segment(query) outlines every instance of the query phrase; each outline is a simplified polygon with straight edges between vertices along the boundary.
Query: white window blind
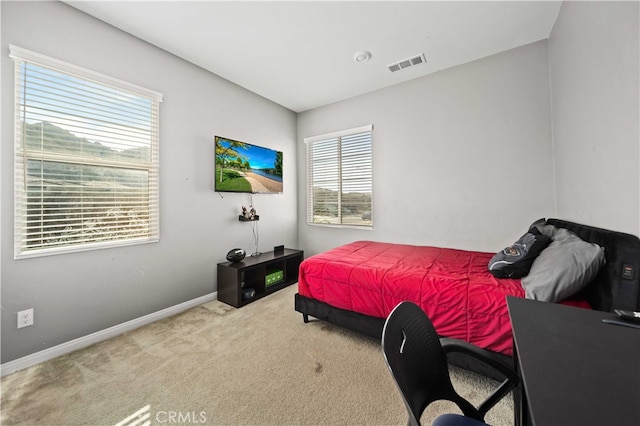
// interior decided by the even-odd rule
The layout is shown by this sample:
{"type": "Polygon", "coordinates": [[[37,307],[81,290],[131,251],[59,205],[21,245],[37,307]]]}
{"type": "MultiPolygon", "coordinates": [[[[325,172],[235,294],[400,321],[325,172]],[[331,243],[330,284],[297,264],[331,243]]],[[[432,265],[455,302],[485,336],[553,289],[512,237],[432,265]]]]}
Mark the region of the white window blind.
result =
{"type": "Polygon", "coordinates": [[[373,224],[372,211],[372,127],[371,125],[362,127],[304,139],[307,146],[307,220],[309,224],[346,225],[372,228],[373,224]]]}
{"type": "Polygon", "coordinates": [[[158,160],[158,113],[162,95],[152,91],[10,45],[10,56],[15,60],[15,231],[15,258],[159,241],[158,160]]]}

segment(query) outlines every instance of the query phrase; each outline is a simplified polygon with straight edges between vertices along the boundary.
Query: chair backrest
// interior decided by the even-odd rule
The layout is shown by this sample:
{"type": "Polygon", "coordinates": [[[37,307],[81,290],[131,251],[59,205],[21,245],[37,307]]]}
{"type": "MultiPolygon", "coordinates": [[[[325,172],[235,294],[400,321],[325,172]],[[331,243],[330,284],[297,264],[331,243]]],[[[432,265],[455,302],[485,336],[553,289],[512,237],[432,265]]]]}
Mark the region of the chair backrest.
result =
{"type": "Polygon", "coordinates": [[[382,340],[382,347],[385,359],[400,391],[409,414],[409,424],[419,425],[421,415],[426,407],[432,402],[438,400],[448,400],[456,403],[465,415],[481,421],[483,417],[474,406],[457,394],[453,387],[449,374],[446,356],[441,346],[439,338],[429,318],[421,308],[410,302],[402,302],[395,307],[386,320],[383,331],[382,340]]]}

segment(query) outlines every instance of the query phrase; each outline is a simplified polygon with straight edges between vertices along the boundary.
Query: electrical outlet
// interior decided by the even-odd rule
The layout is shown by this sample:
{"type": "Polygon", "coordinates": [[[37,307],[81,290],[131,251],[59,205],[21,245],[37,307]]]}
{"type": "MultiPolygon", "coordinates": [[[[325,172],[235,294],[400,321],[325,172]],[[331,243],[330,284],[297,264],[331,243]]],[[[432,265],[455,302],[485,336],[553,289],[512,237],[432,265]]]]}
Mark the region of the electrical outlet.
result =
{"type": "Polygon", "coordinates": [[[17,328],[21,328],[33,325],[34,323],[34,312],[33,308],[17,312],[17,328]]]}

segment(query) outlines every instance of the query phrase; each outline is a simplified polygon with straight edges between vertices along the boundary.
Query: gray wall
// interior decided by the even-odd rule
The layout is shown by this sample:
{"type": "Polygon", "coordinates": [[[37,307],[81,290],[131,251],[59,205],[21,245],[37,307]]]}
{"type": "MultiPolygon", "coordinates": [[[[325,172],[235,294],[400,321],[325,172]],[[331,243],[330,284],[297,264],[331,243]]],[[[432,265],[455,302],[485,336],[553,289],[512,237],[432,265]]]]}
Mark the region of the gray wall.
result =
{"type": "Polygon", "coordinates": [[[357,239],[367,239],[491,251],[497,250],[511,243],[521,235],[532,221],[555,212],[552,174],[551,127],[547,43],[542,41],[345,101],[298,114],[298,165],[300,181],[305,177],[306,170],[303,138],[373,123],[374,201],[374,230],[334,229],[306,224],[306,186],[299,185],[299,240],[308,255],[357,239]]]}
{"type": "Polygon", "coordinates": [[[239,247],[254,251],[251,224],[238,222],[237,216],[242,205],[247,205],[247,195],[227,194],[222,198],[212,190],[213,160],[213,136],[217,134],[281,150],[284,154],[284,195],[253,195],[254,204],[261,217],[259,224],[260,250],[266,251],[278,243],[297,248],[296,181],[296,114],[59,2],[1,2],[2,170],[1,226],[2,236],[2,359],[3,363],[216,291],[215,268],[230,248],[239,247]],[[13,261],[13,165],[13,61],[7,57],[10,43],[164,93],[160,111],[160,201],[161,239],[159,243],[13,261]],[[16,311],[35,308],[35,326],[16,330],[16,311]]]}
{"type": "Polygon", "coordinates": [[[553,122],[553,134],[558,216],[580,222],[640,235],[640,164],[639,55],[640,47],[639,12],[640,2],[564,2],[549,41],[553,122]]]}

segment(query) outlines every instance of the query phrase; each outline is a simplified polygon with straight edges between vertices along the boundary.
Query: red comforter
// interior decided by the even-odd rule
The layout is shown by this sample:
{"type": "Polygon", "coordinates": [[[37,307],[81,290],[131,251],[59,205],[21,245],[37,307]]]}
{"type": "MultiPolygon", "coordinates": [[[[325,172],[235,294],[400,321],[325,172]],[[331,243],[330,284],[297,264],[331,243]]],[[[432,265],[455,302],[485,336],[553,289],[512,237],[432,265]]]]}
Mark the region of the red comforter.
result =
{"type": "Polygon", "coordinates": [[[399,302],[407,300],[418,304],[428,315],[440,335],[464,340],[480,347],[509,355],[513,354],[511,327],[505,296],[525,297],[525,293],[518,279],[496,279],[488,271],[487,265],[493,254],[442,248],[383,243],[367,241],[357,241],[308,258],[301,264],[298,284],[300,295],[327,303],[332,306],[384,319],[399,302]]]}

